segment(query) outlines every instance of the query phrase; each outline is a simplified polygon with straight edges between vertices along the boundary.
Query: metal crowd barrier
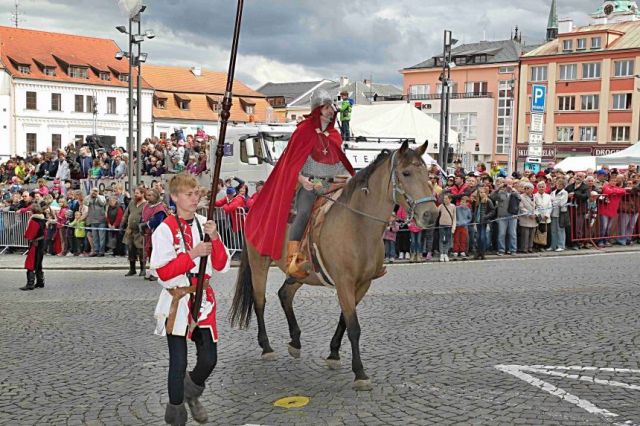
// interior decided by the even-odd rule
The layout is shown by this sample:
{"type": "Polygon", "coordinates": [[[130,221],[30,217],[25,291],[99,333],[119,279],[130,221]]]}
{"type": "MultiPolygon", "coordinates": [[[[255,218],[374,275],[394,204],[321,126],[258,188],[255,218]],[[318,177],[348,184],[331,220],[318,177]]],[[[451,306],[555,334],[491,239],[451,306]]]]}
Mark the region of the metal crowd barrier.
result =
{"type": "Polygon", "coordinates": [[[570,225],[570,240],[576,242],[592,242],[597,244],[615,241],[621,244],[625,244],[635,238],[640,237],[640,223],[638,219],[640,211],[640,194],[628,194],[621,197],[619,201],[609,197],[600,195],[592,203],[580,202],[569,207],[570,225]],[[617,208],[613,204],[620,202],[617,208]]]}
{"type": "Polygon", "coordinates": [[[26,248],[30,245],[23,235],[26,230],[31,213],[0,212],[0,255],[10,248],[26,248]]]}
{"type": "MultiPolygon", "coordinates": [[[[220,208],[216,208],[214,212],[214,220],[217,226],[221,238],[225,245],[229,250],[232,256],[236,253],[241,252],[244,248],[244,224],[247,213],[244,208],[237,208],[233,214],[236,223],[237,223],[235,231],[233,228],[233,220],[232,216],[226,213],[220,208]]],[[[207,213],[206,208],[202,208],[197,211],[198,214],[205,216],[207,213]]]]}

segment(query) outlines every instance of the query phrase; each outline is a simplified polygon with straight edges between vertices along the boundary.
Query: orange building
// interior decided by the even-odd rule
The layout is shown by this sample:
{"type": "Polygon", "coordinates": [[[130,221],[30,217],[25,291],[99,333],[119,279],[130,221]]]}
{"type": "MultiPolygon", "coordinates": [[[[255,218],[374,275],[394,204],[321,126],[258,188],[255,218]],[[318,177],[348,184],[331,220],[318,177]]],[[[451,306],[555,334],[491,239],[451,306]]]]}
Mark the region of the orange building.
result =
{"type": "MultiPolygon", "coordinates": [[[[155,89],[153,101],[153,134],[165,139],[176,128],[182,128],[186,134],[195,134],[197,127],[202,126],[208,134],[217,134],[217,127],[227,80],[227,73],[215,72],[195,67],[191,68],[143,64],[142,77],[155,89]]],[[[233,91],[233,102],[231,111],[230,122],[243,123],[253,122],[263,123],[268,121],[271,109],[264,96],[238,80],[234,80],[233,91]]]]}
{"type": "MultiPolygon", "coordinates": [[[[495,41],[485,41],[458,46],[452,49],[452,62],[456,65],[451,70],[452,89],[450,95],[450,128],[463,135],[460,145],[453,147],[457,157],[467,158],[469,163],[487,162],[494,159],[506,166],[513,133],[514,87],[518,78],[518,61],[523,49],[517,35],[514,39],[495,41]]],[[[404,81],[404,91],[413,104],[435,119],[440,120],[442,56],[436,56],[419,64],[402,70],[404,81]]]]}
{"type": "Polygon", "coordinates": [[[559,21],[557,38],[524,55],[521,59],[521,72],[518,115],[518,164],[520,169],[527,156],[527,147],[531,117],[531,90],[533,83],[547,86],[546,109],[544,116],[544,137],[543,162],[556,162],[570,156],[583,155],[603,155],[621,150],[640,140],[640,97],[637,93],[635,79],[636,65],[640,60],[640,23],[637,11],[624,7],[628,2],[608,1],[594,13],[592,25],[575,28],[570,20],[559,21]]]}

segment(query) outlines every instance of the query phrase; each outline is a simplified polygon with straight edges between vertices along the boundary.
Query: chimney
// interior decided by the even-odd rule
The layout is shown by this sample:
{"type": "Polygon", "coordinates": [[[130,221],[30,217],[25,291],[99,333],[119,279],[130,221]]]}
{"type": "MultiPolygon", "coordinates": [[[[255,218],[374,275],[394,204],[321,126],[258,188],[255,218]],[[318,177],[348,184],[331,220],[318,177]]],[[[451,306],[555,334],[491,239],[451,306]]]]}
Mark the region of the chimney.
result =
{"type": "Polygon", "coordinates": [[[195,66],[191,68],[191,72],[196,76],[198,77],[201,76],[201,67],[199,66],[195,66]]]}
{"type": "Polygon", "coordinates": [[[573,19],[569,18],[563,18],[558,21],[558,33],[561,34],[573,32],[575,29],[574,23],[573,19]]]}
{"type": "Polygon", "coordinates": [[[341,76],[340,79],[340,87],[343,87],[349,84],[349,78],[345,76],[341,76]]]}

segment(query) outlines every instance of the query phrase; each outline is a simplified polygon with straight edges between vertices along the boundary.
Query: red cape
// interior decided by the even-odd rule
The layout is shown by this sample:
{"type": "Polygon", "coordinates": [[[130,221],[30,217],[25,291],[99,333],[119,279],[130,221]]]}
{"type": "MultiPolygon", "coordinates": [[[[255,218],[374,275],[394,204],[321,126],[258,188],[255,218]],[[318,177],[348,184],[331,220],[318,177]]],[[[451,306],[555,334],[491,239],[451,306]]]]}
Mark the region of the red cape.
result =
{"type": "MultiPolygon", "coordinates": [[[[321,107],[318,107],[303,121],[297,127],[275,167],[269,176],[249,212],[245,224],[245,237],[261,255],[277,260],[281,258],[289,214],[299,174],[311,151],[318,142],[318,135],[316,131],[320,126],[320,113],[321,107]]],[[[342,151],[342,139],[333,122],[327,128],[329,142],[332,144],[332,148],[350,174],[354,175],[354,170],[346,156],[342,151]]]]}

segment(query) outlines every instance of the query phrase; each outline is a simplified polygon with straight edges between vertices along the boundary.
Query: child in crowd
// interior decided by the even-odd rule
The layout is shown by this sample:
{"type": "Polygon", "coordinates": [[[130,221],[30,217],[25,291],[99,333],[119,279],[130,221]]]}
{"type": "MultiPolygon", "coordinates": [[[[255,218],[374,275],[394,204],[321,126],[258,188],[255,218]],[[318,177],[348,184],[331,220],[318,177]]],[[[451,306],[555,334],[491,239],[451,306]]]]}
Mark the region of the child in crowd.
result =
{"type": "Polygon", "coordinates": [[[472,213],[470,207],[468,196],[463,196],[460,201],[460,205],[456,207],[456,222],[455,231],[453,239],[453,251],[452,255],[455,261],[459,255],[462,260],[468,259],[466,253],[468,241],[468,231],[467,227],[471,222],[472,213]]]}
{"type": "Polygon", "coordinates": [[[443,203],[439,206],[440,242],[439,240],[440,252],[440,262],[448,262],[449,260],[448,254],[451,248],[452,242],[452,233],[455,233],[456,225],[456,206],[451,203],[451,197],[446,193],[443,198],[443,203]]]}
{"type": "Polygon", "coordinates": [[[422,261],[422,233],[423,229],[419,227],[414,219],[412,219],[409,224],[410,240],[410,262],[414,263],[422,261]]]}
{"type": "Polygon", "coordinates": [[[396,220],[396,216],[392,213],[389,219],[389,222],[386,227],[383,236],[384,245],[385,249],[385,257],[384,261],[387,262],[393,263],[396,256],[395,249],[397,233],[400,227],[396,220]]]}
{"type": "Polygon", "coordinates": [[[216,318],[217,305],[212,285],[213,271],[225,272],[229,269],[230,257],[227,249],[221,240],[214,222],[196,214],[200,196],[197,180],[187,172],[172,177],[169,186],[170,195],[176,206],[176,215],[168,216],[152,234],[152,251],[150,265],[163,288],[155,310],[156,326],[155,334],[166,336],[169,349],[169,375],[168,384],[169,402],[166,407],[164,420],[171,425],[183,425],[188,421],[184,402],[189,405],[194,420],[199,423],[207,423],[208,417],[205,407],[198,400],[205,388],[205,383],[215,367],[217,360],[217,344],[218,338],[216,318]],[[207,261],[202,304],[198,309],[198,320],[194,323],[191,312],[192,306],[191,295],[196,292],[199,267],[204,255],[207,261]],[[192,371],[187,373],[187,339],[195,341],[197,352],[197,361],[192,371]],[[210,238],[211,242],[203,242],[206,233],[210,238]]]}
{"type": "MultiPolygon", "coordinates": [[[[594,191],[590,191],[590,196],[587,202],[585,217],[585,221],[587,230],[587,237],[595,238],[598,234],[598,230],[595,226],[598,216],[598,203],[600,196],[599,192],[594,191]]],[[[587,248],[590,246],[585,243],[583,247],[587,248]]]]}
{"type": "Polygon", "coordinates": [[[94,159],[93,162],[93,167],[90,168],[88,172],[88,178],[93,179],[98,179],[102,177],[102,168],[101,161],[98,159],[94,159]]]}
{"type": "Polygon", "coordinates": [[[76,211],[74,214],[74,220],[68,225],[74,229],[74,238],[75,244],[73,252],[74,256],[79,256],[82,251],[84,250],[86,234],[85,226],[85,222],[80,211],[76,211]]]}

